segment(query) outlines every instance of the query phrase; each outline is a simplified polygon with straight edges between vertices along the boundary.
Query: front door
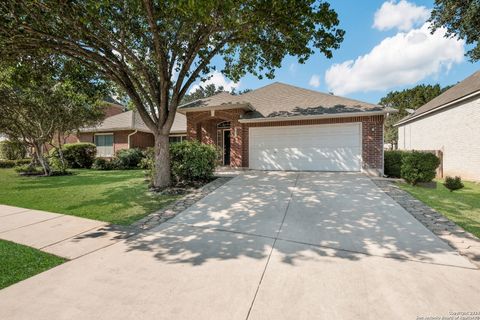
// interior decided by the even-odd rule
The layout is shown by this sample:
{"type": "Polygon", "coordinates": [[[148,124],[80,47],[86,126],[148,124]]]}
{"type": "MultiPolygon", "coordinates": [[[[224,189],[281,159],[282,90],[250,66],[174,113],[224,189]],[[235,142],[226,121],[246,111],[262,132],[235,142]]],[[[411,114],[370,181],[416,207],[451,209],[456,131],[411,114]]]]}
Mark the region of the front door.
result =
{"type": "Polygon", "coordinates": [[[230,139],[230,135],[231,131],[229,130],[223,130],[223,165],[230,165],[230,146],[231,144],[230,139]]]}

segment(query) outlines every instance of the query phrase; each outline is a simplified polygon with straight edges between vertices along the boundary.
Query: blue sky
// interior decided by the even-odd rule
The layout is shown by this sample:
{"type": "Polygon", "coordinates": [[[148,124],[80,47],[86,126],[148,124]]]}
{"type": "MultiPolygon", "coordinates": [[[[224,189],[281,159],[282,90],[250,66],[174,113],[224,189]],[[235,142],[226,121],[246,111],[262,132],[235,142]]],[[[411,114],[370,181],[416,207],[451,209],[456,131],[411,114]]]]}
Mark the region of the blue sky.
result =
{"type": "Polygon", "coordinates": [[[472,63],[462,54],[468,49],[461,40],[444,38],[441,30],[434,35],[430,35],[425,20],[433,6],[433,1],[358,1],[332,0],[331,5],[339,15],[340,27],[347,32],[339,50],[335,50],[333,59],[328,59],[319,53],[314,54],[305,64],[299,64],[293,56],[285,58],[281,69],[277,70],[275,80],[266,79],[262,80],[246,75],[238,84],[234,84],[217,72],[209,81],[228,88],[235,86],[240,90],[258,88],[274,81],[278,81],[324,92],[333,91],[335,94],[374,103],[390,91],[413,87],[418,84],[432,84],[439,83],[443,86],[457,83],[476,71],[480,69],[480,63],[472,63]]]}

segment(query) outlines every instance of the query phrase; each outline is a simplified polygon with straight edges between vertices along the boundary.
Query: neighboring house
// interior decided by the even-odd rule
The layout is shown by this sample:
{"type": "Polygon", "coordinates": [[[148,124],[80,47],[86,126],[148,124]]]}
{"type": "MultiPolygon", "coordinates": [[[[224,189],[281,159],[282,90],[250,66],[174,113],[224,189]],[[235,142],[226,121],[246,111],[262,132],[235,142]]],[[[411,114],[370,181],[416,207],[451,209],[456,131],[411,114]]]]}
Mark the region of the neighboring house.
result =
{"type": "Polygon", "coordinates": [[[226,166],[241,167],[263,170],[307,170],[330,171],[361,171],[376,175],[383,174],[383,124],[386,113],[396,111],[372,104],[335,96],[280,83],[274,83],[241,95],[233,95],[223,92],[211,97],[194,101],[179,107],[178,112],[185,114],[187,119],[187,138],[218,146],[223,152],[221,163],[226,166]]]}
{"type": "Polygon", "coordinates": [[[398,145],[399,149],[410,150],[441,150],[443,154],[443,175],[458,175],[465,179],[480,180],[480,70],[419,108],[414,112],[397,123],[399,140],[398,145]]]}
{"type": "MultiPolygon", "coordinates": [[[[145,148],[154,146],[154,137],[150,130],[145,124],[138,113],[134,111],[127,111],[108,117],[99,125],[95,127],[82,129],[77,136],[77,141],[82,142],[88,142],[95,143],[97,147],[97,156],[102,157],[113,157],[118,150],[132,148],[145,148]]],[[[186,135],[186,121],[185,116],[181,114],[177,114],[171,130],[170,138],[170,142],[175,142],[182,141],[186,135]]]]}

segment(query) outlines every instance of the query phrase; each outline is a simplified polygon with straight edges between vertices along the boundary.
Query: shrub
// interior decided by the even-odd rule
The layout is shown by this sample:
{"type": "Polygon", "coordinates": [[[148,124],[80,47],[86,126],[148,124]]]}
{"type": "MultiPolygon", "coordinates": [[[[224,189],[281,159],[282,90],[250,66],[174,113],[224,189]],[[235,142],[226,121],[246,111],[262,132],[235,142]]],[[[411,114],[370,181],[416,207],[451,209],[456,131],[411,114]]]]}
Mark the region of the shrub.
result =
{"type": "Polygon", "coordinates": [[[397,150],[392,150],[394,151],[385,151],[384,154],[384,167],[385,175],[390,176],[388,177],[400,178],[401,176],[401,169],[403,158],[405,155],[409,153],[409,152],[397,150]]]}
{"type": "Polygon", "coordinates": [[[174,182],[179,183],[189,183],[199,181],[206,181],[212,178],[214,173],[217,156],[217,152],[214,146],[203,144],[197,141],[183,141],[183,142],[172,144],[170,148],[171,160],[171,172],[174,182]]]}
{"type": "Polygon", "coordinates": [[[65,144],[63,147],[63,154],[69,168],[91,168],[92,165],[95,159],[96,153],[96,146],[91,143],[75,143],[71,144],[65,144]]]}
{"type": "Polygon", "coordinates": [[[0,168],[12,168],[16,166],[16,161],[14,160],[0,160],[0,168]]]}
{"type": "Polygon", "coordinates": [[[153,181],[154,167],[154,148],[150,147],[143,151],[144,158],[140,161],[139,166],[139,168],[144,169],[145,169],[145,174],[148,179],[149,179],[151,183],[153,181]]]}
{"type": "Polygon", "coordinates": [[[92,166],[92,169],[99,170],[111,170],[113,169],[113,165],[111,161],[103,158],[96,158],[92,166]]]}
{"type": "Polygon", "coordinates": [[[445,179],[444,186],[450,190],[450,192],[460,189],[464,187],[464,185],[461,180],[461,177],[457,176],[456,176],[453,178],[449,176],[448,175],[445,179]]]}
{"type": "Polygon", "coordinates": [[[113,160],[113,166],[117,169],[129,169],[138,168],[141,161],[145,156],[140,149],[124,149],[117,151],[116,156],[113,160]]]}
{"type": "Polygon", "coordinates": [[[32,159],[21,159],[17,160],[0,160],[0,168],[12,168],[18,166],[30,164],[32,161],[32,159]]]}
{"type": "Polygon", "coordinates": [[[432,181],[436,174],[436,168],[439,166],[440,162],[439,158],[435,155],[431,153],[425,153],[416,151],[412,151],[411,153],[404,155],[401,168],[401,177],[405,179],[409,183],[413,185],[417,184],[419,182],[428,182],[432,181]]]}
{"type": "Polygon", "coordinates": [[[15,168],[15,171],[20,174],[27,175],[39,175],[44,173],[43,169],[36,167],[32,165],[23,165],[15,168]]]}
{"type": "Polygon", "coordinates": [[[25,158],[26,154],[26,149],[23,144],[20,143],[20,142],[8,141],[9,140],[0,142],[0,159],[12,160],[16,160],[25,158]]]}
{"type": "Polygon", "coordinates": [[[148,149],[143,150],[143,157],[138,165],[140,169],[152,169],[154,164],[154,148],[152,147],[146,148],[148,149]]]}

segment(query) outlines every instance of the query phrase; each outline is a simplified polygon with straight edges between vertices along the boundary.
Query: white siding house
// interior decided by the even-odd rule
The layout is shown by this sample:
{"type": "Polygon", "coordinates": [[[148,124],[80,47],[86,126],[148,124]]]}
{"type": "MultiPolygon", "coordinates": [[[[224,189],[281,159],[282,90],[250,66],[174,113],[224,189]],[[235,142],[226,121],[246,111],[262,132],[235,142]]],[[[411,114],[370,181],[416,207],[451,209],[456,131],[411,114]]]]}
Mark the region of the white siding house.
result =
{"type": "Polygon", "coordinates": [[[480,181],[480,71],[479,71],[418,109],[413,113],[396,124],[398,128],[398,148],[405,150],[441,150],[443,154],[443,168],[444,176],[448,175],[453,176],[457,175],[467,180],[475,180],[480,181]]]}

